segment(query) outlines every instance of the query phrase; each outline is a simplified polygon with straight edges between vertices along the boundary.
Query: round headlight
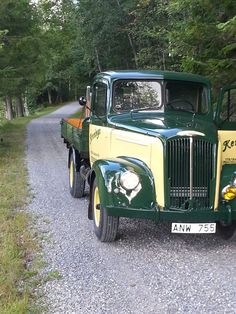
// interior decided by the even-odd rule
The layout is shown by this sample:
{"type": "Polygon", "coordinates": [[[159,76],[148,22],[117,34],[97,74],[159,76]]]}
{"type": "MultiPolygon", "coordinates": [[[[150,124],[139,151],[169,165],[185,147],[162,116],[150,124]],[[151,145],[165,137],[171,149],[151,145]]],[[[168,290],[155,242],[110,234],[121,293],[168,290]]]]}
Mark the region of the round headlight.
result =
{"type": "Polygon", "coordinates": [[[236,186],[236,172],[235,170],[232,176],[232,184],[235,188],[236,186]]]}
{"type": "Polygon", "coordinates": [[[233,200],[236,196],[236,188],[235,186],[227,185],[229,186],[224,187],[222,191],[222,197],[226,200],[233,200]]]}
{"type": "Polygon", "coordinates": [[[236,186],[236,177],[234,177],[232,181],[232,184],[235,188],[236,186]]]}
{"type": "Polygon", "coordinates": [[[132,190],[136,188],[139,185],[140,181],[139,176],[135,173],[131,171],[126,171],[120,175],[120,183],[122,187],[126,190],[132,190]]]}

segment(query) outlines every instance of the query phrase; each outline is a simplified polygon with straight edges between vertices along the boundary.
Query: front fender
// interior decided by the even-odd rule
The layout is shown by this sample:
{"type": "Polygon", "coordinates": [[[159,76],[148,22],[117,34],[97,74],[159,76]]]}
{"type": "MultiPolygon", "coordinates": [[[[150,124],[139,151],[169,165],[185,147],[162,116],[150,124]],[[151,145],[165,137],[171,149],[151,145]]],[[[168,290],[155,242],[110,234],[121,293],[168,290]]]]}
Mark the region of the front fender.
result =
{"type": "Polygon", "coordinates": [[[105,208],[111,206],[115,208],[130,208],[144,210],[153,209],[155,202],[155,188],[154,181],[152,173],[145,163],[137,159],[124,157],[112,159],[106,160],[98,160],[94,162],[92,169],[93,173],[95,174],[100,194],[101,205],[105,208]],[[119,177],[121,173],[126,171],[130,170],[138,174],[140,179],[140,184],[135,190],[131,191],[127,191],[121,187],[119,181],[119,177]]]}

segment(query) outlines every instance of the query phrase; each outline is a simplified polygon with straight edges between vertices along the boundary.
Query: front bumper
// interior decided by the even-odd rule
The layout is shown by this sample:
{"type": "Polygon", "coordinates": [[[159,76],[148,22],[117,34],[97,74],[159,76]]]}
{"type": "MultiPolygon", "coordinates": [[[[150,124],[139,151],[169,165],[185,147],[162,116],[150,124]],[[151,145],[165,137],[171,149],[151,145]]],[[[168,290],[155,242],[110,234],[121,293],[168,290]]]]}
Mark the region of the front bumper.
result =
{"type": "Polygon", "coordinates": [[[236,221],[236,209],[233,210],[229,204],[222,204],[219,210],[216,211],[203,209],[185,210],[180,211],[175,209],[160,209],[157,205],[149,209],[122,207],[107,206],[106,209],[109,216],[116,216],[134,218],[138,218],[149,219],[153,220],[157,222],[163,221],[184,222],[192,223],[197,222],[215,222],[220,221],[229,224],[233,221],[236,221]]]}

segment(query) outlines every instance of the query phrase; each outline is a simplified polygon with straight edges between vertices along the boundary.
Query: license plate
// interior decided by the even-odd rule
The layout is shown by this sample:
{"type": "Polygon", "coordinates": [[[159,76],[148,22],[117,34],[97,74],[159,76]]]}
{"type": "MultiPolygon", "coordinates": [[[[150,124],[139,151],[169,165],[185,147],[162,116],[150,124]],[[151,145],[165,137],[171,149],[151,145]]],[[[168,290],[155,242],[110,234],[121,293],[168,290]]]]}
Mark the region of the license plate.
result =
{"type": "Polygon", "coordinates": [[[198,234],[205,233],[209,234],[210,233],[215,233],[216,231],[216,223],[172,223],[171,233],[188,233],[193,234],[197,233],[198,234]]]}

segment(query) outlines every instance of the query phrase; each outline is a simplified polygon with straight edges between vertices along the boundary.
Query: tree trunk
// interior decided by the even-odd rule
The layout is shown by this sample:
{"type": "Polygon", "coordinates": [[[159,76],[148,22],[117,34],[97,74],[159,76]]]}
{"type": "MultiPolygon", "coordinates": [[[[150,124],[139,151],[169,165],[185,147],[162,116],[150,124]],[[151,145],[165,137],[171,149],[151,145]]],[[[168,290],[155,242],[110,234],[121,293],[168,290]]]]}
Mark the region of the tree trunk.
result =
{"type": "Polygon", "coordinates": [[[63,102],[62,95],[62,82],[60,79],[59,84],[59,94],[60,92],[59,97],[59,102],[62,103],[63,102]]]}
{"type": "Polygon", "coordinates": [[[95,46],[95,51],[96,55],[97,65],[100,72],[102,72],[101,64],[100,64],[98,52],[97,48],[95,46]]]}
{"type": "MultiPolygon", "coordinates": [[[[132,37],[128,30],[126,30],[127,35],[130,45],[134,58],[134,60],[136,68],[138,68],[138,62],[136,50],[134,45],[132,37]]],[[[116,0],[118,6],[121,12],[123,13],[123,10],[120,3],[120,0],[116,0]]]]}
{"type": "Polygon", "coordinates": [[[23,103],[21,95],[17,95],[19,96],[16,96],[16,113],[17,117],[23,117],[24,115],[24,110],[23,103]]]}
{"type": "Polygon", "coordinates": [[[52,102],[51,89],[49,88],[47,89],[48,97],[48,101],[51,106],[52,102]]]}
{"type": "Polygon", "coordinates": [[[62,103],[62,87],[61,89],[62,85],[61,80],[59,80],[59,85],[57,90],[57,94],[56,103],[62,103]]]}
{"type": "Polygon", "coordinates": [[[131,48],[133,53],[135,65],[137,69],[138,67],[138,63],[136,51],[134,46],[132,38],[128,31],[127,30],[127,34],[131,48]]]}
{"type": "Polygon", "coordinates": [[[71,79],[69,78],[68,84],[69,98],[70,100],[71,98],[70,99],[71,96],[71,79]]]}
{"type": "Polygon", "coordinates": [[[27,102],[27,98],[25,96],[23,101],[24,101],[23,107],[24,105],[24,111],[26,116],[29,116],[29,110],[27,102]]]}
{"type": "Polygon", "coordinates": [[[166,64],[165,57],[165,53],[163,49],[162,56],[163,69],[165,72],[166,68],[166,64]]]}
{"type": "Polygon", "coordinates": [[[74,96],[75,94],[75,101],[79,100],[78,99],[78,95],[77,86],[75,82],[74,96]]]}
{"type": "Polygon", "coordinates": [[[13,118],[13,111],[12,102],[12,98],[10,96],[6,96],[5,99],[6,113],[6,117],[8,120],[12,120],[13,118]]]}

